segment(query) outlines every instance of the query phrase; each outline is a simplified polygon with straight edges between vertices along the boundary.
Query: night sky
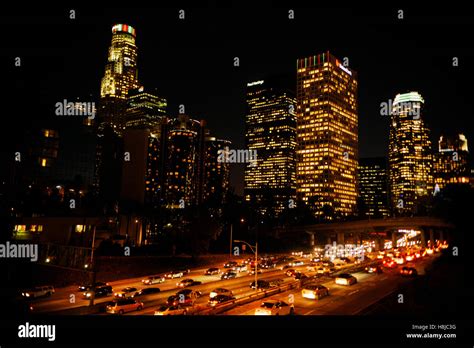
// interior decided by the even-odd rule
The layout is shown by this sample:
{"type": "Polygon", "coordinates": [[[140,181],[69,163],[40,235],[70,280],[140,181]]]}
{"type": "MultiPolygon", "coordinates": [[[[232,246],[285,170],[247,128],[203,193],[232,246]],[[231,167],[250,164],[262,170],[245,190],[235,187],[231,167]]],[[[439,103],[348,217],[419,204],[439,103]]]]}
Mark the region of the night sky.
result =
{"type": "MultiPolygon", "coordinates": [[[[111,38],[111,26],[117,22],[133,25],[137,31],[139,81],[148,89],[157,88],[168,100],[170,117],[177,114],[179,104],[185,104],[187,114],[194,118],[207,120],[210,129],[217,137],[230,139],[236,149],[244,146],[245,88],[247,81],[284,73],[290,82],[288,87],[295,89],[296,59],[328,51],[339,58],[348,57],[350,67],[357,71],[359,79],[359,131],[360,157],[383,156],[387,154],[389,117],[380,115],[380,103],[393,99],[396,94],[413,90],[419,91],[425,99],[425,112],[423,116],[432,132],[432,141],[436,142],[441,132],[464,132],[472,148],[474,144],[472,93],[474,50],[472,43],[473,13],[465,8],[444,6],[436,8],[397,5],[392,7],[370,6],[347,8],[306,8],[275,2],[244,6],[241,1],[224,6],[211,2],[200,7],[183,4],[160,8],[99,8],[65,7],[5,9],[0,16],[3,27],[1,58],[6,78],[2,84],[4,132],[1,142],[3,155],[14,149],[18,140],[18,130],[36,120],[54,120],[54,104],[65,99],[97,100],[111,38]],[[15,56],[22,56],[22,68],[13,67],[15,56]],[[178,19],[179,8],[185,9],[187,18],[183,21],[178,19]],[[295,9],[295,20],[288,20],[288,9],[295,9]],[[69,19],[70,8],[76,9],[76,20],[69,19]],[[397,19],[398,8],[404,9],[404,20],[397,19]],[[233,67],[233,57],[240,57],[240,67],[233,67]],[[459,57],[459,67],[452,67],[452,57],[459,57]]],[[[243,169],[235,166],[232,172],[232,184],[240,194],[243,188],[243,169]]]]}

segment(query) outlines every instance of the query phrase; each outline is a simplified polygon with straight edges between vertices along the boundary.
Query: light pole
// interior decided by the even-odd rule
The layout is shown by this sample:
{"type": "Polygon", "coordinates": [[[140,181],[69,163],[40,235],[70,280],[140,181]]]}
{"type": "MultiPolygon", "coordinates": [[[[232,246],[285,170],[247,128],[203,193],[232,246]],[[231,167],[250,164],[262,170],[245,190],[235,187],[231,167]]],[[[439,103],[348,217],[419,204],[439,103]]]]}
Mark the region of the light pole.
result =
{"type": "Polygon", "coordinates": [[[240,240],[234,240],[235,243],[243,243],[250,247],[250,248],[255,255],[255,289],[258,293],[258,281],[257,277],[258,271],[257,273],[258,259],[258,242],[256,242],[255,246],[250,245],[250,244],[244,241],[240,240]],[[253,248],[255,247],[255,251],[253,248]]]}

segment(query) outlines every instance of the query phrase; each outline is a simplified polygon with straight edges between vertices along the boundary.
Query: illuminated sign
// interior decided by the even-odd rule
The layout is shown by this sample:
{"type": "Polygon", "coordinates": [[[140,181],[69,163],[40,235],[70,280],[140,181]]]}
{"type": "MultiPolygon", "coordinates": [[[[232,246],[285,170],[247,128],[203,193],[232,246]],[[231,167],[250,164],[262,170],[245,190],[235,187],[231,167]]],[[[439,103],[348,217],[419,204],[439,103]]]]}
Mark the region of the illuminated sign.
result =
{"type": "Polygon", "coordinates": [[[259,80],[261,81],[258,81],[247,83],[248,88],[249,87],[262,84],[264,83],[264,80],[259,80]]]}
{"type": "Polygon", "coordinates": [[[351,76],[352,76],[352,72],[343,65],[338,62],[340,61],[337,61],[337,66],[343,70],[345,72],[351,76]]]}
{"type": "Polygon", "coordinates": [[[112,33],[121,32],[126,32],[134,36],[136,36],[136,32],[134,28],[132,26],[125,24],[117,24],[112,27],[112,33]]]}

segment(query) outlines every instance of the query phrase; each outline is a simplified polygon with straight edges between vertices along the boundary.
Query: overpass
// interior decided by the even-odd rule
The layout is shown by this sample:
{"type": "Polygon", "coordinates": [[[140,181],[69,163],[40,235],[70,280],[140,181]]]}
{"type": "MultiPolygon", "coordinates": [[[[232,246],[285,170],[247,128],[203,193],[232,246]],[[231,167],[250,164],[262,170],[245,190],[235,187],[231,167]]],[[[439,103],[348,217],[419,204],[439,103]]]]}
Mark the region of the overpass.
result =
{"type": "Polygon", "coordinates": [[[376,241],[376,249],[381,248],[384,239],[391,239],[393,244],[402,235],[399,230],[419,230],[422,245],[425,247],[429,239],[432,246],[436,239],[443,241],[446,239],[448,233],[454,229],[454,225],[436,217],[423,216],[421,217],[402,217],[341,222],[326,223],[282,228],[278,230],[278,238],[305,238],[309,240],[310,245],[321,244],[332,244],[333,240],[340,244],[345,244],[345,242],[349,242],[353,244],[360,244],[363,240],[372,239],[376,241]]]}

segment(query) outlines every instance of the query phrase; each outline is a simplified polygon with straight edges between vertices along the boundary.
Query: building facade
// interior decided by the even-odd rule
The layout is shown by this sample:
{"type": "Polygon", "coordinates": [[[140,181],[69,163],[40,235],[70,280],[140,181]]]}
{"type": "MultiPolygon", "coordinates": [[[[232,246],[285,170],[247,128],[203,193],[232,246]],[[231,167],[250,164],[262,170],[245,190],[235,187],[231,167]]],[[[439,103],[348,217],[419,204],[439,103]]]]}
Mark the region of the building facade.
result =
{"type": "Polygon", "coordinates": [[[357,92],[358,88],[357,73],[344,65],[341,61],[328,52],[297,60],[297,192],[298,198],[312,209],[315,215],[329,220],[354,214],[356,209],[357,189],[358,145],[358,113],[357,92]]]}
{"type": "Polygon", "coordinates": [[[389,139],[389,165],[390,199],[392,212],[398,214],[412,214],[418,211],[420,200],[433,194],[433,165],[431,147],[431,142],[429,138],[429,131],[423,119],[423,112],[424,100],[418,92],[411,92],[397,95],[392,105],[389,139]]]}
{"type": "Polygon", "coordinates": [[[439,138],[438,145],[438,150],[434,155],[434,174],[435,192],[443,189],[449,184],[469,184],[470,178],[469,156],[468,143],[464,134],[458,134],[454,136],[449,136],[443,135],[439,138]]]}
{"type": "Polygon", "coordinates": [[[390,215],[388,189],[388,171],[387,158],[383,157],[376,158],[363,158],[359,159],[358,177],[359,198],[360,202],[359,207],[359,214],[367,218],[382,218],[391,216],[390,215]]]}
{"type": "Polygon", "coordinates": [[[276,82],[261,80],[247,83],[246,143],[246,148],[256,153],[256,161],[246,164],[244,193],[246,201],[252,202],[258,206],[262,213],[272,212],[277,215],[296,201],[296,112],[296,101],[292,93],[278,86],[276,82]]]}

